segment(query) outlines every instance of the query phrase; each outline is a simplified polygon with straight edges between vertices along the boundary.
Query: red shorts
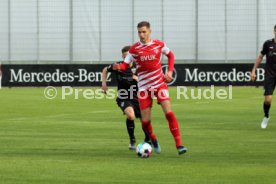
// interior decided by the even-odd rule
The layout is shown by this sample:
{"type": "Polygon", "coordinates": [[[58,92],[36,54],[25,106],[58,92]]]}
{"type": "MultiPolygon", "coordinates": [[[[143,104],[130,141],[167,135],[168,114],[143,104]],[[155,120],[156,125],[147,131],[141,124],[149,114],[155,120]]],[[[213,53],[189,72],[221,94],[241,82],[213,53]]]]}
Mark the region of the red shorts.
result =
{"type": "Polygon", "coordinates": [[[154,97],[158,98],[157,99],[158,104],[159,104],[163,101],[167,100],[171,100],[170,99],[167,86],[165,87],[159,88],[152,90],[139,91],[138,94],[138,98],[140,109],[141,110],[151,107],[152,107],[152,102],[154,97]]]}

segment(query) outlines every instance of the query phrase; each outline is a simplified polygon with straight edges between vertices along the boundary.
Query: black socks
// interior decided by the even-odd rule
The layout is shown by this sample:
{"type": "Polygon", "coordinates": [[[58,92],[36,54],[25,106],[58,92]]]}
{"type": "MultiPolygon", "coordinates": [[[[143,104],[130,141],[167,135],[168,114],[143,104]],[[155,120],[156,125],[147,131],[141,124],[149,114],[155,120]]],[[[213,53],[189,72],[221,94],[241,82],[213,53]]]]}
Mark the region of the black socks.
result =
{"type": "MultiPolygon", "coordinates": [[[[126,119],[126,125],[130,140],[131,140],[131,142],[135,143],[135,138],[134,133],[135,125],[134,120],[132,120],[126,119]]],[[[146,142],[150,142],[151,138],[150,140],[149,134],[148,136],[146,132],[144,132],[145,136],[145,137],[144,141],[146,142]]]]}
{"type": "Polygon", "coordinates": [[[264,111],[265,117],[269,118],[269,110],[271,105],[269,104],[264,103],[263,105],[263,109],[264,111]]]}
{"type": "Polygon", "coordinates": [[[134,130],[135,128],[134,120],[132,120],[126,119],[126,125],[130,140],[134,141],[135,142],[134,130]]]}

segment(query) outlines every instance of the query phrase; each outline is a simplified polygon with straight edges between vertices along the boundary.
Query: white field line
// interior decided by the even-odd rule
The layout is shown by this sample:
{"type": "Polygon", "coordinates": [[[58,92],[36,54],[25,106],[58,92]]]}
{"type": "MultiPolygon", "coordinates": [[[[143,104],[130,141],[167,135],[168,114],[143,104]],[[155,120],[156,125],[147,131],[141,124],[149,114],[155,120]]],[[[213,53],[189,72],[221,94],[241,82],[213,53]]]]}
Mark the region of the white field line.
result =
{"type": "Polygon", "coordinates": [[[102,111],[94,111],[90,112],[78,113],[66,113],[62,114],[52,115],[37,117],[26,117],[10,118],[6,119],[6,121],[17,121],[28,120],[49,118],[54,118],[63,117],[75,115],[83,115],[90,114],[103,113],[112,112],[108,110],[104,110],[102,111]]]}
{"type": "Polygon", "coordinates": [[[202,101],[204,102],[199,101],[194,103],[199,104],[209,104],[211,102],[209,101],[202,101]]]}

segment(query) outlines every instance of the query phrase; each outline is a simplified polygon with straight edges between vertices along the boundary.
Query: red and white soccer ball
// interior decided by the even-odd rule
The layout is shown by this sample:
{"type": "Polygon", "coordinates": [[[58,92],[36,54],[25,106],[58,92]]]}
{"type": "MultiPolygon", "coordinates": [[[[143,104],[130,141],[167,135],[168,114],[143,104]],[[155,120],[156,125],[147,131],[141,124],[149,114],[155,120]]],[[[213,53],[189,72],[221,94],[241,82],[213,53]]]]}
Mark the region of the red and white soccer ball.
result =
{"type": "Polygon", "coordinates": [[[147,158],[151,156],[152,152],[152,148],[150,144],[146,143],[141,143],[137,145],[136,150],[137,155],[142,158],[147,158]]]}

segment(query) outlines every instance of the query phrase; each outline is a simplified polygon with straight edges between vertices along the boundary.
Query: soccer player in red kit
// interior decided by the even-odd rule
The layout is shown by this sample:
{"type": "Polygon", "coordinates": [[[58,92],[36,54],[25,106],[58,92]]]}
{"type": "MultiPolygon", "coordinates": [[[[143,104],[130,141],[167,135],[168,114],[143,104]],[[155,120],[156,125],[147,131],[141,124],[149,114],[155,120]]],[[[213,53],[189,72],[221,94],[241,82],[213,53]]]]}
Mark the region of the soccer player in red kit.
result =
{"type": "Polygon", "coordinates": [[[150,38],[151,32],[150,23],[146,21],[143,21],[137,24],[138,33],[140,40],[139,42],[135,43],[130,47],[129,52],[125,59],[123,63],[119,64],[113,64],[113,70],[120,70],[124,71],[128,68],[130,63],[135,61],[137,69],[138,77],[138,86],[139,92],[138,99],[142,117],[142,127],[144,131],[148,134],[152,141],[152,144],[156,153],[161,153],[161,148],[153,131],[151,123],[151,112],[153,96],[157,97],[157,101],[161,106],[169,125],[170,130],[174,138],[177,150],[179,154],[184,154],[188,150],[182,145],[181,139],[180,132],[177,119],[171,109],[170,99],[168,93],[168,88],[166,83],[172,81],[172,74],[174,67],[174,55],[166,45],[164,42],[157,40],[153,40],[150,38]],[[166,55],[168,59],[168,72],[164,75],[162,70],[162,66],[161,59],[162,54],[166,55]]]}

